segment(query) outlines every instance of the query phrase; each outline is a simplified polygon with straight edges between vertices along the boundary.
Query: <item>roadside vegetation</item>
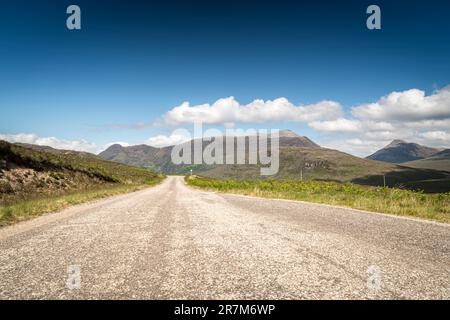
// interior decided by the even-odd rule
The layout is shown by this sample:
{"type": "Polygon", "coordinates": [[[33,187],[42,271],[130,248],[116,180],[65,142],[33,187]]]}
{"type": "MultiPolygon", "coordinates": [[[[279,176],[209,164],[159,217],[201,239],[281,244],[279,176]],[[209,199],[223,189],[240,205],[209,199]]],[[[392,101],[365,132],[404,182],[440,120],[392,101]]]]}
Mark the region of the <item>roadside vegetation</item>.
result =
{"type": "Polygon", "coordinates": [[[450,223],[450,193],[426,194],[421,192],[392,188],[363,186],[350,183],[345,183],[314,181],[285,180],[257,181],[219,180],[196,176],[187,176],[186,180],[189,185],[208,190],[261,197],[296,200],[343,206],[358,209],[404,216],[409,216],[450,223]]]}
{"type": "Polygon", "coordinates": [[[0,227],[27,219],[41,214],[60,210],[72,205],[122,193],[136,191],[160,182],[164,176],[149,170],[103,160],[92,154],[79,152],[50,149],[44,151],[0,141],[0,227]]]}
{"type": "Polygon", "coordinates": [[[110,185],[95,189],[80,191],[75,191],[69,194],[61,195],[50,195],[28,200],[24,199],[10,205],[0,206],[0,227],[4,226],[25,220],[47,213],[59,211],[73,205],[79,204],[94,200],[125,193],[137,191],[145,188],[149,186],[144,184],[136,185],[128,185],[120,184],[118,185],[110,185]]]}

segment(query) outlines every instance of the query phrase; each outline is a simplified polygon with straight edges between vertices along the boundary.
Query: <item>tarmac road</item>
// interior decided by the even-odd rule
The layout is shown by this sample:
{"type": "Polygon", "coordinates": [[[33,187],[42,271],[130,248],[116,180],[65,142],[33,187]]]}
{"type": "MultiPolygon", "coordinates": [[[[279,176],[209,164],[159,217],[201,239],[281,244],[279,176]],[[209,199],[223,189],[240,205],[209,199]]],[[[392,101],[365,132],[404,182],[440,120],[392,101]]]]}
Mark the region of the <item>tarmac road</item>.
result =
{"type": "Polygon", "coordinates": [[[319,299],[364,299],[371,298],[404,299],[450,299],[450,225],[416,220],[329,206],[282,200],[263,199],[201,191],[185,185],[182,177],[168,177],[162,184],[145,190],[73,207],[62,212],[43,216],[17,225],[0,229],[0,299],[85,299],[319,299]]]}

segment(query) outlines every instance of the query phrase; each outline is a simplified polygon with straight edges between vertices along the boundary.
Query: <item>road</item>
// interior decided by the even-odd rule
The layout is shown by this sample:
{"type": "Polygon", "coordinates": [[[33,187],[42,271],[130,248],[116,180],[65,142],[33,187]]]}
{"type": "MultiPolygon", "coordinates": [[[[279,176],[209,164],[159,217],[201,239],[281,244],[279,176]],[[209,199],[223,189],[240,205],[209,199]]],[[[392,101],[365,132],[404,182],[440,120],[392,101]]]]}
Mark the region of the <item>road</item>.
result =
{"type": "Polygon", "coordinates": [[[182,177],[168,177],[162,184],[145,190],[73,207],[58,213],[50,214],[0,230],[0,299],[44,298],[63,299],[351,299],[410,299],[450,299],[450,225],[415,220],[328,206],[283,200],[273,200],[214,193],[194,189],[185,185],[182,177]]]}

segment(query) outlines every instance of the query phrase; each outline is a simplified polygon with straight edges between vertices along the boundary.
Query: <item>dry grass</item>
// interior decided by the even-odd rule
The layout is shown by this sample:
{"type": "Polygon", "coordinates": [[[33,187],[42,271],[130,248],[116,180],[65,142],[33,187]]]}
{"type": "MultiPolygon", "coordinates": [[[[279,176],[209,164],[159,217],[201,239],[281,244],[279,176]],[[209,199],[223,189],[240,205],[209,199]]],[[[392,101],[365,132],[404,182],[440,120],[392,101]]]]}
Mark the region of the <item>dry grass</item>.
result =
{"type": "Polygon", "coordinates": [[[405,216],[410,216],[443,222],[450,223],[450,193],[428,194],[406,190],[390,188],[361,186],[349,183],[340,183],[309,181],[253,181],[217,180],[195,176],[185,178],[188,184],[209,190],[255,196],[261,197],[296,200],[343,206],[370,211],[405,216]]]}
{"type": "Polygon", "coordinates": [[[46,151],[16,145],[0,140],[0,227],[20,221],[45,213],[61,210],[68,206],[85,202],[95,199],[138,190],[160,182],[165,177],[149,170],[103,160],[91,154],[53,149],[46,151]]]}
{"type": "Polygon", "coordinates": [[[124,185],[124,184],[104,186],[99,189],[95,189],[80,191],[76,191],[72,193],[63,195],[51,195],[38,198],[18,201],[17,203],[9,205],[0,206],[0,227],[26,220],[47,213],[59,211],[70,206],[87,202],[98,199],[125,193],[137,191],[143,189],[160,182],[163,179],[156,179],[146,184],[124,185]]]}

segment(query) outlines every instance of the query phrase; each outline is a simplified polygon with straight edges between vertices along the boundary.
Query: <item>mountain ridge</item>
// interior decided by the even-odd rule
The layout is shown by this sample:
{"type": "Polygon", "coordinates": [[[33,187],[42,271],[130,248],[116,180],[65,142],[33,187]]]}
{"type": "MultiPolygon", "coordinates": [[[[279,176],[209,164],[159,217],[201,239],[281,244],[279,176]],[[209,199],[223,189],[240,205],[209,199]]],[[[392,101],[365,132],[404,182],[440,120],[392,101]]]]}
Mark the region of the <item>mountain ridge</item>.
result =
{"type": "Polygon", "coordinates": [[[425,146],[415,143],[406,142],[402,140],[396,139],[381,149],[370,155],[366,157],[366,159],[382,161],[390,163],[403,163],[416,160],[427,158],[441,151],[441,149],[434,148],[425,146]]]}
{"type": "MultiPolygon", "coordinates": [[[[260,176],[261,164],[245,164],[240,165],[226,164],[216,164],[212,165],[200,164],[188,164],[174,165],[171,160],[171,151],[173,147],[156,148],[148,146],[134,146],[135,149],[145,149],[148,153],[141,159],[132,147],[115,146],[118,152],[109,154],[108,149],[98,155],[105,158],[105,151],[108,156],[108,160],[115,161],[147,167],[166,174],[186,174],[192,171],[195,174],[221,179],[256,180],[297,180],[301,179],[346,182],[371,185],[383,185],[386,179],[386,185],[411,188],[415,188],[416,182],[428,180],[441,181],[438,189],[434,188],[431,182],[420,183],[420,188],[434,192],[438,192],[442,189],[447,190],[450,182],[445,179],[450,177],[448,173],[433,170],[400,166],[396,164],[361,158],[336,150],[321,147],[307,137],[302,136],[288,132],[283,132],[280,141],[280,167],[278,173],[272,176],[260,176]]],[[[203,149],[211,141],[203,141],[203,149]]],[[[185,143],[192,147],[192,140],[185,143]]]]}
{"type": "MultiPolygon", "coordinates": [[[[119,144],[114,144],[97,155],[103,159],[143,167],[152,168],[164,173],[174,173],[181,172],[173,168],[181,168],[181,166],[171,166],[170,161],[171,151],[174,146],[168,146],[159,148],[143,144],[131,146],[122,146],[119,144]]],[[[302,136],[290,130],[279,130],[279,143],[280,147],[292,147],[315,148],[321,149],[321,147],[306,136],[302,136]]],[[[193,139],[184,143],[189,143],[198,139],[193,139]]],[[[203,141],[203,149],[207,143],[207,141],[203,141]]]]}

